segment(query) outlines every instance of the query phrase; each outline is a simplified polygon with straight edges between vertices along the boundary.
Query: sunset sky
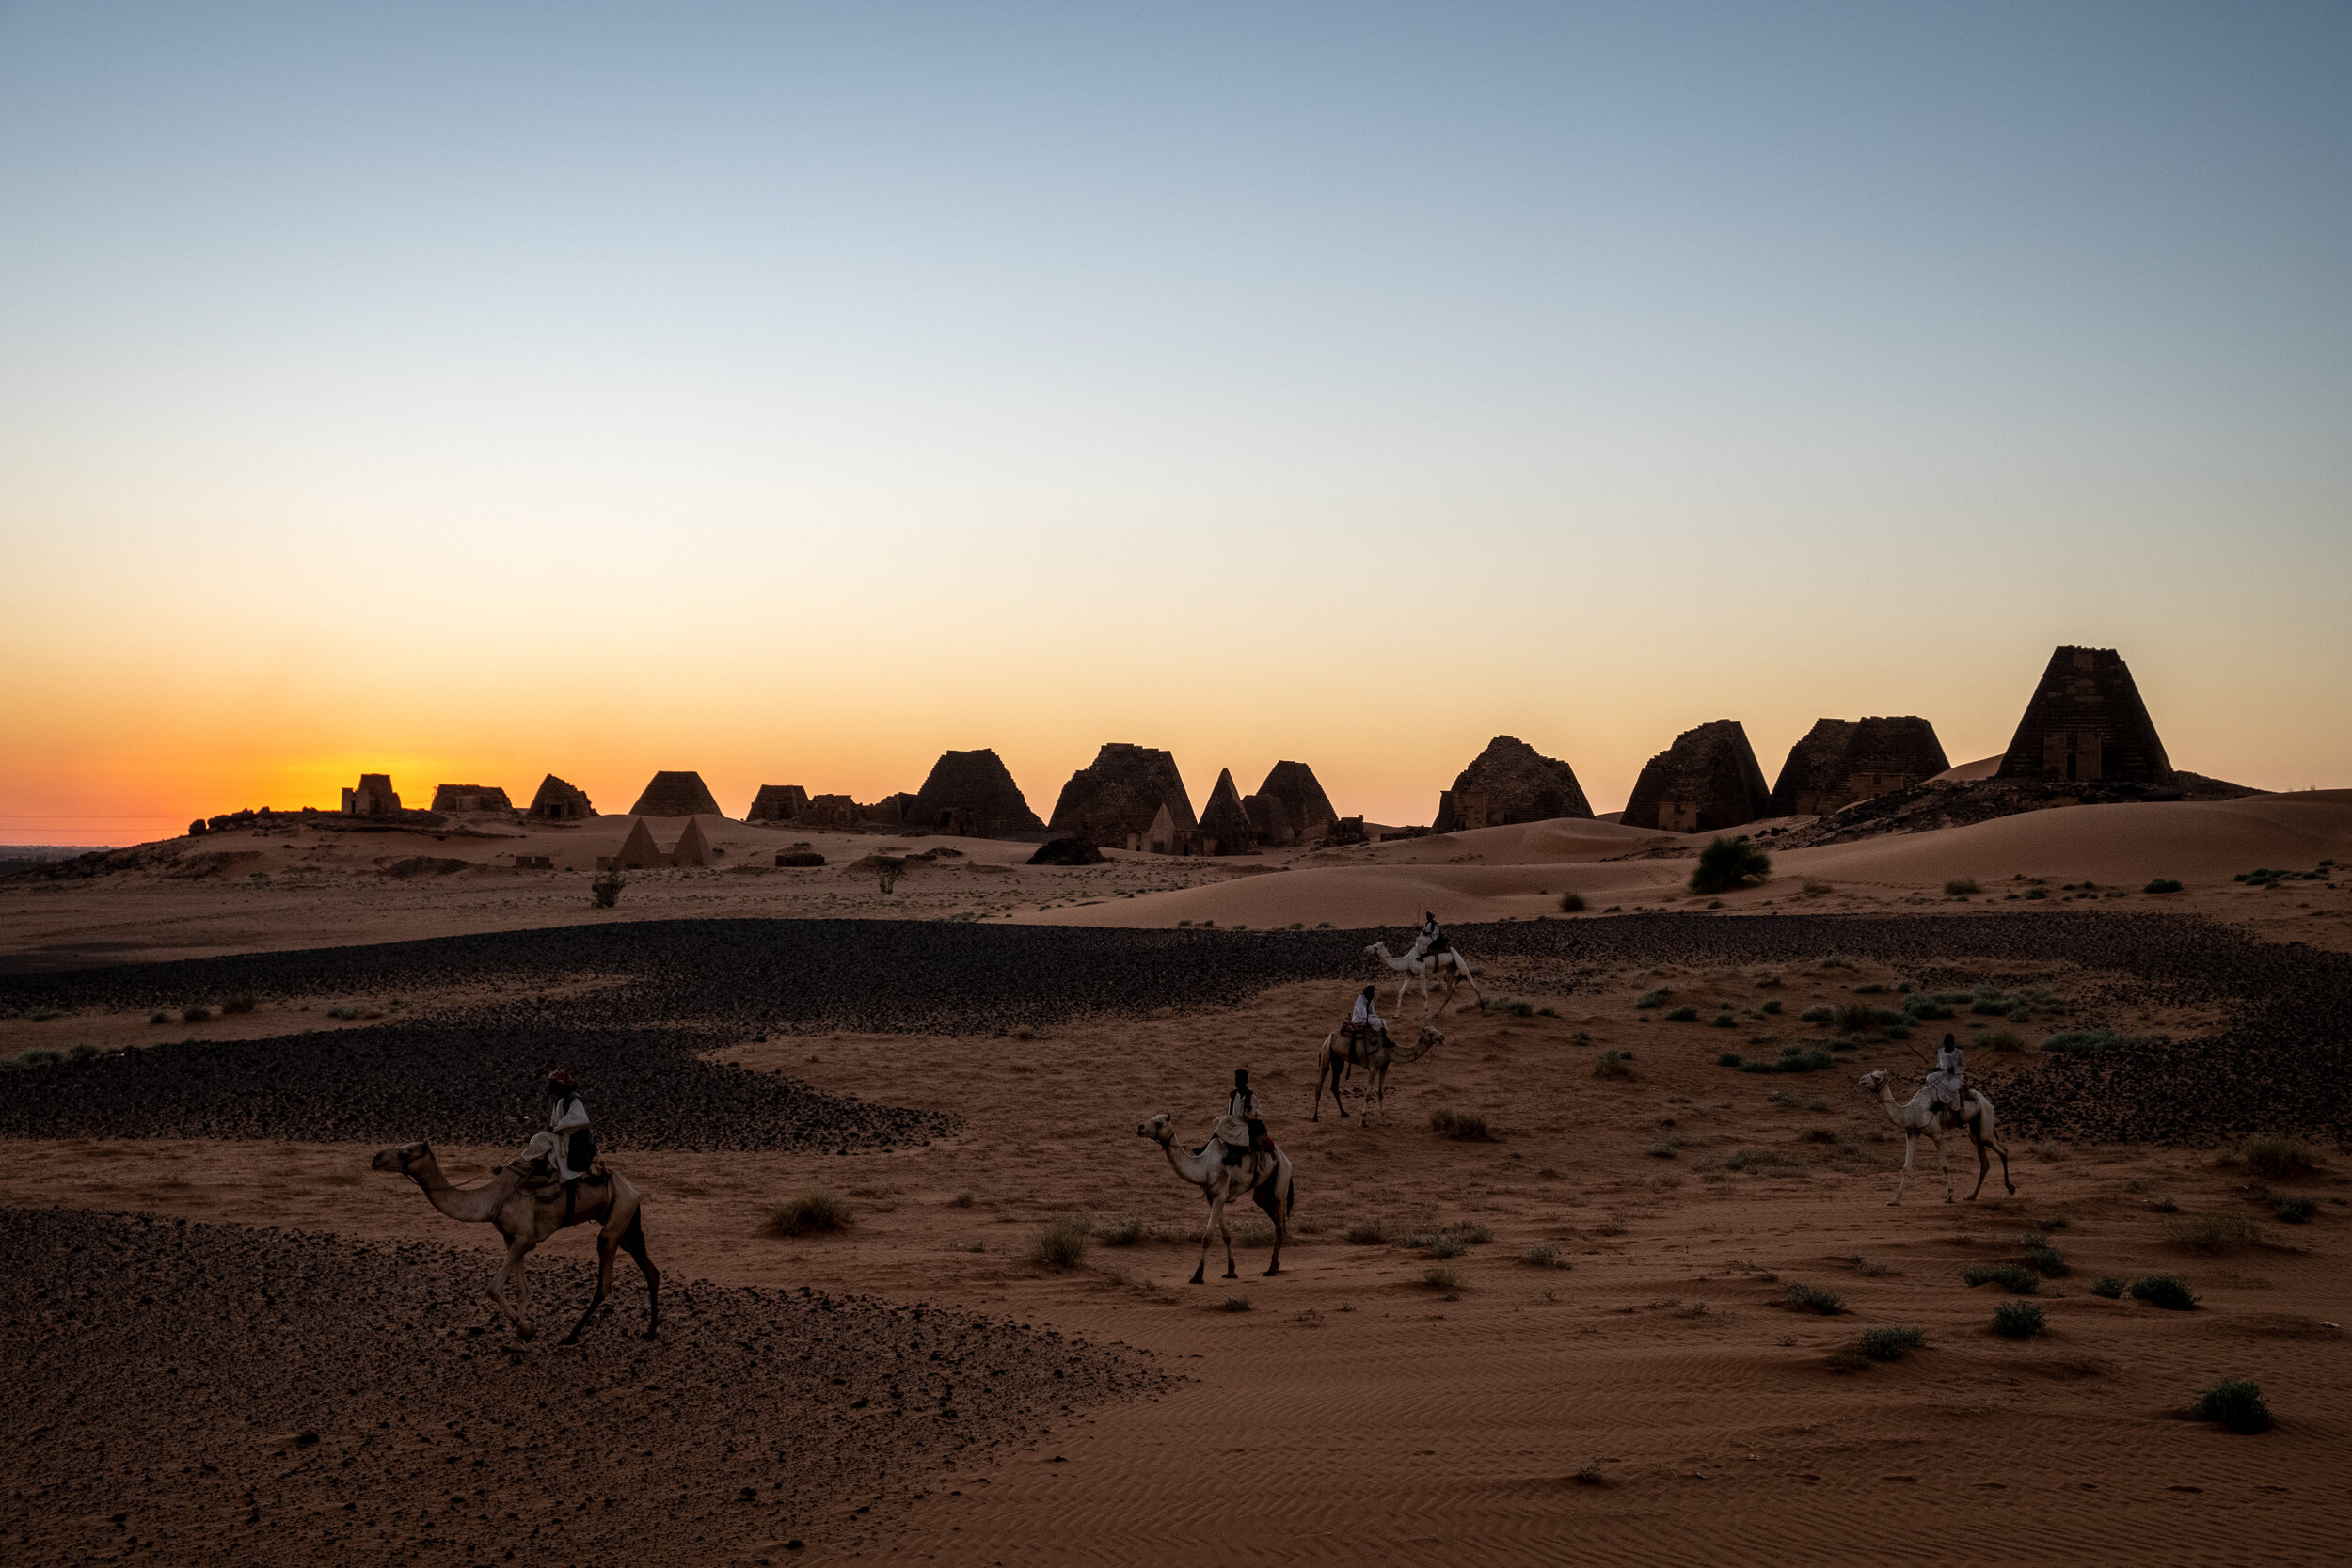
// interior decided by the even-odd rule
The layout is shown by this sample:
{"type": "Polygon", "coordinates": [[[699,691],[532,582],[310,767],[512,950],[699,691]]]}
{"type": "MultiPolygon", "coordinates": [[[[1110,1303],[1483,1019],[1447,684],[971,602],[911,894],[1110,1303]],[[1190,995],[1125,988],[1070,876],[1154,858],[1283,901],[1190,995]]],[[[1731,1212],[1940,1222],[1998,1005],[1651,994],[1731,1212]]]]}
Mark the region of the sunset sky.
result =
{"type": "Polygon", "coordinates": [[[655,768],[699,768],[732,813],[767,781],[871,798],[916,785],[941,749],[994,746],[1040,812],[1104,739],[1170,748],[1200,802],[1223,765],[1250,789],[1277,757],[1310,761],[1343,811],[1416,823],[1490,735],[1507,731],[1574,765],[1598,810],[1620,806],[1644,759],[1697,721],[1741,719],[1770,776],[1815,717],[1923,713],[1957,762],[2004,747],[2053,644],[2120,647],[2178,766],[2269,788],[2352,785],[2352,10],[2329,3],[1738,4],[1577,6],[0,5],[0,842],[128,844],[242,805],[326,805],[365,768],[421,805],[444,779],[529,790],[551,768],[620,811],[655,768]]]}

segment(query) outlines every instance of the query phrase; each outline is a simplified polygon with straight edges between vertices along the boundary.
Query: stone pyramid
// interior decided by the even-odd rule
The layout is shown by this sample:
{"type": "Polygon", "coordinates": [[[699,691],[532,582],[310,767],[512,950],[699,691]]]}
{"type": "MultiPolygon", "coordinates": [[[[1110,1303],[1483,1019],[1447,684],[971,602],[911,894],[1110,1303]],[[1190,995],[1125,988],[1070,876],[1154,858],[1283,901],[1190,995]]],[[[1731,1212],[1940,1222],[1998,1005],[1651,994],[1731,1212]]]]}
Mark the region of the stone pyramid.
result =
{"type": "Polygon", "coordinates": [[[905,825],[981,837],[995,837],[1002,833],[1039,831],[1044,826],[1030,807],[999,756],[991,749],[946,752],[937,761],[906,812],[905,825]]]}
{"type": "Polygon", "coordinates": [[[1689,833],[1719,832],[1759,819],[1770,811],[1770,794],[1741,723],[1721,719],[1682,733],[1668,750],[1651,758],[1640,775],[1621,818],[1625,826],[1689,833]]]}
{"type": "Polygon", "coordinates": [[[1229,768],[1221,770],[1198,824],[1206,853],[1220,856],[1249,854],[1256,850],[1256,837],[1229,768]]]}
{"type": "Polygon", "coordinates": [[[550,773],[546,776],[533,798],[530,810],[532,818],[546,820],[581,820],[595,815],[592,802],[583,791],[550,773]]]}
{"type": "Polygon", "coordinates": [[[1770,797],[1768,816],[1826,815],[1854,801],[1904,788],[1942,772],[1950,765],[1931,724],[1922,717],[1868,717],[1854,721],[1822,718],[1792,748],[1770,797]]]}
{"type": "MultiPolygon", "coordinates": [[[[1311,768],[1302,762],[1283,760],[1274,765],[1256,794],[1244,801],[1247,808],[1249,800],[1279,801],[1292,838],[1277,839],[1261,831],[1261,838],[1269,842],[1294,842],[1323,837],[1337,819],[1337,814],[1311,768]]],[[[1258,821],[1258,813],[1252,810],[1252,822],[1258,821]]]]}
{"type": "Polygon", "coordinates": [[[695,771],[657,771],[631,809],[631,815],[671,817],[703,815],[724,816],[707,787],[695,771]]]}
{"type": "Polygon", "coordinates": [[[711,863],[710,846],[694,817],[689,817],[678,840],[668,859],[673,867],[706,867],[711,863]]]}
{"type": "Polygon", "coordinates": [[[746,822],[793,820],[808,811],[811,800],[803,785],[766,784],[760,786],[746,815],[746,822]]]}
{"type": "Polygon", "coordinates": [[[1075,772],[1060,792],[1049,826],[1058,832],[1084,837],[1091,843],[1123,848],[1129,836],[1147,833],[1161,805],[1166,805],[1177,829],[1188,831],[1199,826],[1188,796],[1170,752],[1128,743],[1104,743],[1092,764],[1075,772]]]}
{"type": "Polygon", "coordinates": [[[644,819],[640,817],[633,821],[631,829],[615,855],[611,858],[613,865],[626,870],[652,869],[664,865],[668,861],[658,849],[644,819]]]}
{"type": "Polygon", "coordinates": [[[1589,818],[1594,815],[1569,764],[1541,755],[1530,745],[1506,734],[1492,738],[1485,750],[1458,776],[1452,790],[1442,791],[1433,829],[1439,832],[1568,817],[1589,818]]]}
{"type": "Polygon", "coordinates": [[[1300,838],[1288,807],[1281,796],[1259,793],[1244,797],[1241,802],[1257,840],[1262,846],[1285,847],[1297,844],[1300,838]]]}
{"type": "Polygon", "coordinates": [[[2056,649],[1996,772],[1997,778],[2076,781],[2127,781],[2166,784],[2175,783],[2174,771],[2126,664],[2116,650],[2060,645],[2056,649]]]}
{"type": "Polygon", "coordinates": [[[459,813],[471,812],[508,811],[512,809],[511,802],[502,787],[467,784],[441,784],[437,785],[431,809],[437,812],[459,813]]]}

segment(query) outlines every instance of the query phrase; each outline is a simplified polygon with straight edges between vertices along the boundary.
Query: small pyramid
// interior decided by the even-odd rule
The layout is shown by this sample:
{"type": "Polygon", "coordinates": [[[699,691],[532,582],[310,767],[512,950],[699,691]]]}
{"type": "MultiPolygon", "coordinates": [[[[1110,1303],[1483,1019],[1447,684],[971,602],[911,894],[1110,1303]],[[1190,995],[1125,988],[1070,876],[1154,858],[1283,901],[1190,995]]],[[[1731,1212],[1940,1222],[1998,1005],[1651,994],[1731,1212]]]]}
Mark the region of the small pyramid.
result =
{"type": "Polygon", "coordinates": [[[1249,854],[1256,851],[1256,836],[1229,768],[1221,770],[1198,824],[1206,853],[1218,856],[1249,854]]]}
{"type": "Polygon", "coordinates": [[[535,820],[581,820],[595,815],[592,802],[584,792],[550,772],[545,778],[533,799],[528,814],[535,820]]]}
{"type": "Polygon", "coordinates": [[[810,797],[802,785],[765,784],[760,786],[746,815],[746,822],[793,820],[810,809],[810,797]]]}
{"type": "Polygon", "coordinates": [[[2068,781],[2129,781],[2165,784],[2174,783],[2174,771],[2126,664],[2116,650],[2060,645],[2054,653],[1994,776],[2006,779],[2051,779],[2068,781]]]}
{"type": "Polygon", "coordinates": [[[696,771],[660,771],[656,773],[632,807],[630,815],[672,817],[703,815],[724,816],[712,795],[696,771]]]}
{"type": "Polygon", "coordinates": [[[668,859],[669,864],[675,867],[707,867],[710,863],[709,847],[696,818],[689,817],[685,828],[668,859]]]}
{"type": "Polygon", "coordinates": [[[1337,819],[1337,814],[1311,767],[1301,762],[1285,760],[1275,763],[1253,799],[1279,800],[1288,828],[1300,840],[1323,837],[1337,819]]]}
{"type": "Polygon", "coordinates": [[[1770,793],[1740,722],[1721,719],[1681,733],[1670,748],[1650,759],[1642,771],[1620,819],[1625,826],[1687,833],[1718,832],[1759,819],[1770,810],[1770,793]]]}
{"type": "Polygon", "coordinates": [[[659,851],[643,817],[633,820],[632,827],[615,856],[612,857],[612,863],[621,869],[633,870],[656,868],[666,864],[666,858],[659,851]]]}

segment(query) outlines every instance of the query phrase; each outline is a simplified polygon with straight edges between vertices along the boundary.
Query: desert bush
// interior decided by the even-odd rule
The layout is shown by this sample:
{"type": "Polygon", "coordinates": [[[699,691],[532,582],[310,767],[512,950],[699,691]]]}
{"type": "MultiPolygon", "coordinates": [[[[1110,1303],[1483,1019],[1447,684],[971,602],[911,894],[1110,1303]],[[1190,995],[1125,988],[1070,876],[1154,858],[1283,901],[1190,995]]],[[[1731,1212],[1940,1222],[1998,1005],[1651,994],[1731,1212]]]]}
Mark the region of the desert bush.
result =
{"type": "Polygon", "coordinates": [[[1575,1479],[1581,1484],[1597,1486],[1604,1484],[1601,1458],[1595,1456],[1576,1472],[1575,1479]]]}
{"type": "Polygon", "coordinates": [[[1041,1226],[1031,1240],[1029,1254],[1032,1262],[1048,1268],[1066,1269],[1076,1267],[1084,1261],[1091,1241],[1090,1225],[1084,1215],[1069,1214],[1054,1219],[1041,1226]]]}
{"type": "Polygon", "coordinates": [[[1947,880],[1944,885],[1944,892],[1950,896],[1961,896],[1976,895],[1981,891],[1979,882],[1969,876],[1947,880]]]}
{"type": "Polygon", "coordinates": [[[616,906],[621,893],[626,884],[626,877],[618,867],[607,867],[596,874],[591,884],[592,897],[595,907],[609,909],[616,906]]]}
{"type": "Polygon", "coordinates": [[[2236,1152],[2252,1173],[2265,1180],[2275,1180],[2295,1179],[2312,1174],[2315,1165],[2312,1152],[2306,1146],[2286,1138],[2269,1135],[2258,1135],[2246,1140],[2236,1152]]]}
{"type": "Polygon", "coordinates": [[[1606,1050],[1596,1060],[1591,1072],[1597,1079],[1630,1080],[1635,1076],[1631,1054],[1614,1050],[1606,1050]]]}
{"type": "Polygon", "coordinates": [[[1429,1124],[1432,1131],[1441,1135],[1462,1141],[1492,1141],[1492,1132],[1485,1117],[1478,1113],[1458,1113],[1449,1109],[1441,1108],[1430,1114],[1429,1124]]]}
{"type": "Polygon", "coordinates": [[[148,1020],[149,1024],[162,1024],[169,1022],[169,1015],[164,1011],[158,1010],[151,1013],[148,1020]]]}
{"type": "Polygon", "coordinates": [[[853,1214],[848,1204],[832,1193],[821,1190],[810,1190],[771,1212],[767,1227],[771,1236],[791,1237],[846,1229],[853,1224],[853,1214]]]}
{"type": "Polygon", "coordinates": [[[2274,1214],[2281,1223],[2299,1224],[2308,1222],[2315,1212],[2317,1206],[2314,1200],[2308,1197],[2295,1196],[2279,1200],[2274,1209],[2274,1214]]]}
{"type": "Polygon", "coordinates": [[[1855,1338],[1854,1347],[1865,1356],[1872,1360],[1883,1362],[1898,1360],[1909,1352],[1924,1348],[1924,1334],[1916,1328],[1899,1325],[1888,1325],[1867,1330],[1855,1338]]]}
{"type": "Polygon", "coordinates": [[[1879,1024],[1879,1010],[1866,1004],[1851,1003],[1838,1006],[1833,1016],[1835,1024],[1840,1033],[1854,1035],[1866,1033],[1879,1024]]]}
{"type": "Polygon", "coordinates": [[[2125,1282],[2119,1276],[2106,1274],[2087,1287],[2092,1294],[2109,1300],[2120,1299],[2124,1293],[2126,1287],[2125,1282]]]}
{"type": "Polygon", "coordinates": [[[1805,1168],[1802,1162],[1779,1151],[1740,1148],[1724,1157],[1723,1163],[1724,1168],[1759,1175],[1785,1175],[1803,1173],[1805,1168]]]}
{"type": "Polygon", "coordinates": [[[1740,1053],[1727,1052],[1720,1053],[1717,1058],[1717,1064],[1722,1067],[1737,1069],[1743,1065],[1743,1058],[1740,1053]]]}
{"type": "Polygon", "coordinates": [[[1452,1221],[1441,1227],[1441,1233],[1463,1246],[1486,1245],[1492,1241],[1492,1233],[1486,1226],[1473,1221],[1452,1221]]]}
{"type": "Polygon", "coordinates": [[[1738,1026],[1737,1020],[1732,1012],[1726,1010],[1720,1013],[1711,1021],[1712,1026],[1722,1028],[1734,1028],[1738,1026]]]}
{"type": "Polygon", "coordinates": [[[1769,1061],[1760,1059],[1743,1060],[1737,1064],[1740,1071],[1752,1073],[1775,1073],[1814,1071],[1836,1065],[1836,1057],[1825,1052],[1792,1045],[1783,1047],[1779,1058],[1769,1061]]]}
{"type": "Polygon", "coordinates": [[[1901,1011],[1914,1021],[1926,1021],[1948,1019],[1954,1016],[1952,1007],[1932,994],[1925,992],[1915,992],[1905,998],[1901,1011]]]}
{"type": "Polygon", "coordinates": [[[1695,1022],[1699,1016],[1698,1009],[1693,1006],[1685,1005],[1677,1007],[1664,1015],[1668,1021],[1678,1022],[1695,1022]]]}
{"type": "Polygon", "coordinates": [[[1661,1006],[1665,999],[1671,992],[1667,989],[1661,988],[1645,992],[1635,1001],[1637,1010],[1652,1009],[1661,1006]]]}
{"type": "Polygon", "coordinates": [[[1459,1277],[1453,1270],[1442,1266],[1434,1266],[1424,1270],[1422,1275],[1423,1283],[1438,1291],[1450,1292],[1459,1291],[1461,1284],[1459,1277]]]}
{"type": "Polygon", "coordinates": [[[1808,878],[1802,880],[1801,885],[1802,892],[1806,895],[1815,896],[1825,895],[1835,891],[1833,884],[1825,880],[1808,878]]]}
{"type": "Polygon", "coordinates": [[[1967,1047],[1973,1050],[2010,1053],[2023,1049],[2023,1037],[2014,1029],[2000,1028],[1980,1031],[1972,1036],[1967,1047]]]}
{"type": "Polygon", "coordinates": [[[237,992],[223,1000],[221,1010],[225,1015],[246,1014],[254,1011],[257,1005],[255,997],[250,992],[237,992]]]}
{"type": "Polygon", "coordinates": [[[1430,1237],[1424,1249],[1428,1256],[1440,1259],[1447,1259],[1460,1255],[1465,1248],[1453,1238],[1441,1233],[1430,1237]]]}
{"type": "Polygon", "coordinates": [[[2183,1280],[2171,1275],[2145,1276],[2134,1282],[2127,1289],[2133,1299],[2162,1309],[2185,1311],[2194,1309],[2198,1300],[2183,1280]]]}
{"type": "Polygon", "coordinates": [[[2272,1422],[2258,1385],[2244,1380],[2225,1379],[2204,1391],[2191,1408],[2191,1418],[2217,1422],[2233,1433],[2250,1434],[2266,1431],[2272,1422]]]}
{"type": "Polygon", "coordinates": [[[1683,1143],[1679,1138],[1669,1135],[1657,1139],[1645,1151],[1650,1157],[1670,1160],[1676,1158],[1683,1143]]]}
{"type": "Polygon", "coordinates": [[[1559,900],[1559,908],[1564,912],[1569,913],[1581,912],[1587,908],[1586,900],[1581,894],[1571,891],[1562,895],[1559,900]]]}
{"type": "Polygon", "coordinates": [[[1760,1010],[1765,1016],[1779,1016],[1783,1011],[1783,1001],[1778,998],[1772,998],[1766,1001],[1762,1006],[1760,1010]]]}
{"type": "Polygon", "coordinates": [[[2027,900],[2040,900],[2044,899],[2048,896],[2046,887],[2035,886],[2028,889],[2022,896],[2027,900]]]}
{"type": "Polygon", "coordinates": [[[2049,1036],[2044,1039],[2042,1049],[2046,1053],[2078,1057],[2090,1055],[2105,1050],[2115,1043],[2116,1036],[2110,1030],[2096,1029],[2092,1030],[2064,1031],[2049,1036]]]}
{"type": "Polygon", "coordinates": [[[2243,1246],[2258,1243],[2262,1239],[2258,1227],[2241,1215],[2232,1214],[2182,1215],[2167,1221],[2163,1227],[2167,1240],[2175,1244],[2212,1254],[2228,1253],[2243,1246]]]}
{"type": "Polygon", "coordinates": [[[1228,1296],[1222,1304],[1222,1310],[1228,1313],[1248,1312],[1252,1309],[1250,1298],[1244,1296],[1228,1296]]]}
{"type": "Polygon", "coordinates": [[[1962,1276],[1964,1284],[1971,1289],[1989,1282],[1999,1284],[2013,1294],[2033,1294],[2039,1290],[2040,1276],[2029,1269],[2015,1263],[2006,1263],[1997,1266],[1973,1265],[1963,1268],[1962,1276]]]}
{"type": "Polygon", "coordinates": [[[1349,1244],[1365,1245],[1381,1245],[1386,1240],[1383,1225],[1377,1219],[1358,1221],[1350,1224],[1344,1233],[1344,1239],[1349,1244]]]}
{"type": "Polygon", "coordinates": [[[2005,1301],[1995,1307],[1993,1316],[1992,1325],[1995,1332],[2009,1338],[2021,1338],[2034,1337],[2045,1331],[2046,1322],[2041,1307],[2033,1303],[2022,1301],[2005,1301]]]}
{"type": "Polygon", "coordinates": [[[2183,884],[2175,879],[2164,878],[2153,879],[2144,888],[2142,892],[2152,895],[2163,895],[2177,894],[2184,891],[2183,884]]]}
{"type": "Polygon", "coordinates": [[[2067,1276],[2072,1271],[2060,1250],[2045,1243],[2029,1247],[2026,1254],[2026,1263],[2045,1277],[2057,1278],[2067,1276]]]}
{"type": "Polygon", "coordinates": [[[970,1209],[975,1205],[976,1196],[972,1189],[961,1189],[948,1199],[949,1206],[960,1209],[970,1209]]]}
{"type": "Polygon", "coordinates": [[[1104,1246],[1120,1247],[1136,1244],[1142,1237],[1145,1229],[1139,1215],[1128,1214],[1120,1217],[1101,1232],[1099,1239],[1104,1246]]]}
{"type": "Polygon", "coordinates": [[[1714,895],[1735,890],[1753,881],[1760,881],[1770,874],[1771,857],[1754,846],[1744,834],[1734,837],[1716,837],[1700,854],[1689,882],[1689,891],[1695,895],[1714,895]]]}
{"type": "Polygon", "coordinates": [[[1557,1246],[1547,1243],[1538,1243],[1528,1246],[1521,1254],[1521,1261],[1530,1266],[1548,1269],[1564,1268],[1557,1246]]]}
{"type": "Polygon", "coordinates": [[[1792,1282],[1785,1286],[1784,1296],[1787,1304],[1794,1309],[1812,1311],[1823,1315],[1838,1315],[1846,1311],[1842,1299],[1833,1292],[1802,1283],[1792,1282]]]}

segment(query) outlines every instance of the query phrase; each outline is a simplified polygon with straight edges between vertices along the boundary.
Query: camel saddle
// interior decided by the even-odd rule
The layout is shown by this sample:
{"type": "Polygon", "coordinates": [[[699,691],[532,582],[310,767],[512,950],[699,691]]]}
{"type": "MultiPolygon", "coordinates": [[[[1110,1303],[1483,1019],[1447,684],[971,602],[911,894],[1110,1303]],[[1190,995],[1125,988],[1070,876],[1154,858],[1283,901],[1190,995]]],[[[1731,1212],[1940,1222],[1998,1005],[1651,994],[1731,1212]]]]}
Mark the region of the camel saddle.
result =
{"type": "Polygon", "coordinates": [[[1212,1138],[1224,1143],[1227,1148],[1226,1163],[1231,1165],[1249,1164],[1248,1186],[1253,1189],[1272,1172],[1276,1151],[1270,1133],[1263,1149],[1251,1149],[1249,1132],[1246,1122],[1230,1115],[1220,1115],[1212,1126],[1212,1138]]]}
{"type": "Polygon", "coordinates": [[[1370,1042],[1375,1040],[1388,1044],[1386,1027],[1375,1029],[1368,1025],[1358,1025],[1351,1022],[1343,1024],[1340,1031],[1345,1042],[1344,1061],[1351,1066],[1367,1065],[1367,1052],[1374,1048],[1370,1042]]]}

